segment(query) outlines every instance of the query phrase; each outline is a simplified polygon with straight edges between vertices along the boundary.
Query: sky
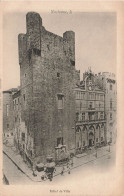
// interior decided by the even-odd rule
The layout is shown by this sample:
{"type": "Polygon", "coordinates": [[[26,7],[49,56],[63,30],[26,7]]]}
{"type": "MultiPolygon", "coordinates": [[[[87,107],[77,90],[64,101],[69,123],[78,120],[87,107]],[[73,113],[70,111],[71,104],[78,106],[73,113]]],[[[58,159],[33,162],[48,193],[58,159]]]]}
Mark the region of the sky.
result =
{"type": "MultiPolygon", "coordinates": [[[[116,55],[117,51],[116,50],[117,43],[116,36],[117,38],[116,31],[117,31],[116,26],[116,13],[112,12],[72,12],[72,14],[48,13],[43,12],[41,13],[38,11],[42,19],[43,26],[49,31],[61,36],[62,36],[65,31],[71,30],[75,32],[75,50],[76,58],[75,62],[77,70],[80,70],[80,78],[82,79],[83,72],[87,71],[89,66],[94,73],[103,72],[111,72],[116,74],[116,55]]],[[[22,33],[26,33],[26,12],[21,12],[15,13],[17,12],[11,12],[4,14],[3,19],[3,90],[6,90],[10,88],[15,88],[20,85],[20,70],[18,58],[18,34],[22,33]]]]}

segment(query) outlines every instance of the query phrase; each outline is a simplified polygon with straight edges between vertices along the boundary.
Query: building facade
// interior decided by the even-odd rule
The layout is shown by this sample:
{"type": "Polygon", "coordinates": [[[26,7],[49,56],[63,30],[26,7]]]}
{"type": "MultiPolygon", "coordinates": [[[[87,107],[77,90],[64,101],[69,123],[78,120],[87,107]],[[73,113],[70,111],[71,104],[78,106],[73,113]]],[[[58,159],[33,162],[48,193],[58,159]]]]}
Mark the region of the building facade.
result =
{"type": "Polygon", "coordinates": [[[14,132],[14,120],[13,105],[13,96],[12,98],[13,94],[18,90],[16,89],[10,89],[6,91],[3,91],[3,140],[5,143],[10,142],[8,143],[13,144],[14,132]]]}
{"type": "Polygon", "coordinates": [[[117,135],[117,115],[116,117],[117,111],[117,86],[115,74],[107,72],[103,72],[98,74],[98,77],[100,81],[103,81],[103,86],[105,93],[105,111],[106,119],[107,135],[107,143],[110,142],[115,143],[117,135]]]}
{"type": "Polygon", "coordinates": [[[83,76],[83,80],[80,85],[76,88],[75,89],[76,109],[76,149],[77,151],[81,151],[86,148],[94,146],[100,146],[106,144],[106,128],[105,107],[105,92],[103,88],[98,84],[97,83],[97,79],[95,75],[89,70],[89,71],[84,73],[83,76]]]}

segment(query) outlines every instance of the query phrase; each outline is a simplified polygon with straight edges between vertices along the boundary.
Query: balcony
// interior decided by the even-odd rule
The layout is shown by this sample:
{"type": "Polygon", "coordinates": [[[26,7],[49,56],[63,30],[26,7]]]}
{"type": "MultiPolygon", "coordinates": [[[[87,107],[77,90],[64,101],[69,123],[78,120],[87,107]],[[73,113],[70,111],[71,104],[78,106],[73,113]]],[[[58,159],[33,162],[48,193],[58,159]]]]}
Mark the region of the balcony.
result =
{"type": "Polygon", "coordinates": [[[78,121],[77,120],[76,125],[88,124],[97,123],[106,122],[106,119],[96,119],[94,120],[86,120],[78,121]]]}
{"type": "Polygon", "coordinates": [[[95,110],[95,108],[91,107],[89,107],[88,110],[95,110]]]}

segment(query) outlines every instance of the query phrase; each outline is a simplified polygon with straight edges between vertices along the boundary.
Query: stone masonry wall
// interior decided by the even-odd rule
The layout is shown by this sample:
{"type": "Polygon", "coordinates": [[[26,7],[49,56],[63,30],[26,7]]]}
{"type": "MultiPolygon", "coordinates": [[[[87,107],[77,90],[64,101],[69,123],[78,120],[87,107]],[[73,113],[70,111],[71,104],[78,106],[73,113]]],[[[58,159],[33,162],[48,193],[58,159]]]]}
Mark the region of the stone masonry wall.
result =
{"type": "Polygon", "coordinates": [[[73,128],[75,125],[75,100],[73,90],[74,86],[80,82],[79,72],[75,71],[75,37],[74,32],[70,31],[64,33],[62,38],[59,36],[45,30],[45,29],[42,25],[42,20],[37,13],[28,13],[26,18],[27,20],[27,33],[25,36],[21,34],[19,36],[19,51],[21,82],[22,108],[22,118],[26,123],[28,131],[34,139],[34,153],[36,157],[40,157],[42,161],[49,154],[54,156],[55,150],[55,146],[57,146],[57,138],[63,137],[63,144],[65,144],[69,150],[75,148],[75,131],[73,128]],[[63,109],[58,109],[58,96],[62,96],[63,104],[63,109]],[[25,52],[25,48],[23,45],[25,43],[22,39],[22,37],[26,37],[26,53],[25,52]],[[25,102],[24,99],[24,94],[25,96],[25,102]]]}

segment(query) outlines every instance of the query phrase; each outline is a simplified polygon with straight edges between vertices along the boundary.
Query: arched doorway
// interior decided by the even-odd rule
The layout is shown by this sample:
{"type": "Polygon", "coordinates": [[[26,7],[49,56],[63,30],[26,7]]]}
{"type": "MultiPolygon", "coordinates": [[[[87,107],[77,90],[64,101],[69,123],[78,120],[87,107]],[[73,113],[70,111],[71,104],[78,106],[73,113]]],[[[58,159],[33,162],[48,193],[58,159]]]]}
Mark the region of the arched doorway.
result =
{"type": "Polygon", "coordinates": [[[94,145],[94,127],[92,126],[90,127],[89,128],[89,147],[90,147],[94,145]]]}

